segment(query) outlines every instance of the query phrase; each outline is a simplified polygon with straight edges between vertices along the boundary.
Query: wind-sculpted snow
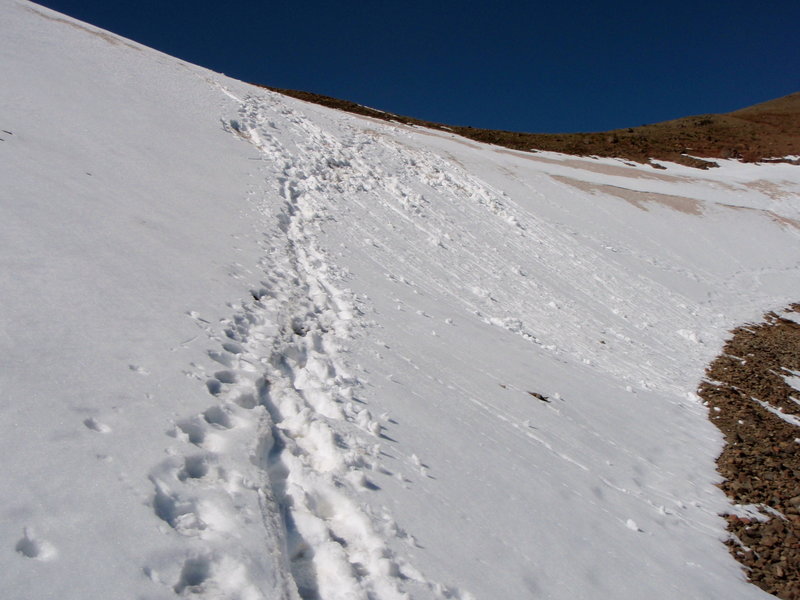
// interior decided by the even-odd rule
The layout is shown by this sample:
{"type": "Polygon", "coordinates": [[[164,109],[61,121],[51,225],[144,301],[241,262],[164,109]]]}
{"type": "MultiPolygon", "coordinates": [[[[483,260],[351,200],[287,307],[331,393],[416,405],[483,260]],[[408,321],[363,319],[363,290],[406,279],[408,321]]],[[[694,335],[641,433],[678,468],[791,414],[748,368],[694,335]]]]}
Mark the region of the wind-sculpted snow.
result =
{"type": "Polygon", "coordinates": [[[723,545],[728,504],[713,465],[722,443],[694,392],[729,328],[793,301],[800,282],[797,166],[721,163],[708,173],[668,164],[663,171],[613,160],[508,151],[433,131],[342,114],[225,78],[40,8],[4,0],[0,22],[0,181],[2,266],[0,448],[8,458],[0,488],[4,549],[0,555],[4,597],[279,599],[510,598],[760,598],[723,545]]]}

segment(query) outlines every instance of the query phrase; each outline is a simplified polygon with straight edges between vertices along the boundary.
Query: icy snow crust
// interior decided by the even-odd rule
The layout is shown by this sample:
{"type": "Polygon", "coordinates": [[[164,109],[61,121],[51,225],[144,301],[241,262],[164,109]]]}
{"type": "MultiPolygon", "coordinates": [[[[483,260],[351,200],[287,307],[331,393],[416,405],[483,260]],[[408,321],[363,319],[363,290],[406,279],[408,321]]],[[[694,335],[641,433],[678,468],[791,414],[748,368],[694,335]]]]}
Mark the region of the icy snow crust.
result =
{"type": "Polygon", "coordinates": [[[2,595],[7,598],[461,598],[768,598],[748,583],[724,545],[726,501],[713,465],[722,443],[693,392],[730,328],[797,299],[800,169],[790,165],[744,165],[728,161],[708,173],[668,164],[665,172],[615,161],[513,152],[433,132],[342,114],[250,87],[27,3],[5,0],[0,5],[0,182],[2,265],[0,446],[7,460],[0,483],[2,595]]]}

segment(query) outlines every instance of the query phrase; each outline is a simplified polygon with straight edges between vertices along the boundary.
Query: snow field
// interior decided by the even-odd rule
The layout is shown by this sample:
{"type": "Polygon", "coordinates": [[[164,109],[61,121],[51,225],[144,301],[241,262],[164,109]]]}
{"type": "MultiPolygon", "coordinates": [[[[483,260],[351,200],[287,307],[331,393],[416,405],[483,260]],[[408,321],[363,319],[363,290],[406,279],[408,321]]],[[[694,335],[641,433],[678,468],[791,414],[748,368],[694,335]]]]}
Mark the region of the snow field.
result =
{"type": "MultiPolygon", "coordinates": [[[[654,204],[647,209],[575,191],[537,170],[521,172],[528,159],[510,162],[505,151],[493,170],[491,151],[466,152],[459,140],[429,151],[430,136],[399,127],[344,118],[326,125],[360,152],[337,177],[347,182],[349,198],[335,203],[341,210],[321,237],[350,271],[350,286],[371,303],[369,317],[378,324],[375,351],[361,344],[350,355],[369,375],[370,403],[400,422],[387,435],[405,432],[405,451],[422,446],[408,462],[448,467],[435,475],[439,483],[420,481],[392,490],[400,519],[410,531],[427,531],[429,561],[455,571],[479,556],[507,556],[508,564],[527,564],[519,576],[487,568],[470,589],[481,597],[517,595],[549,589],[555,598],[588,588],[614,595],[652,588],[653,574],[688,570],[682,582],[664,578],[663,595],[707,593],[741,579],[736,564],[722,555],[712,568],[709,559],[721,536],[719,515],[727,502],[707,484],[716,478],[711,462],[701,476],[696,455],[714,456],[721,438],[707,423],[693,390],[707,362],[718,350],[726,327],[759,315],[764,301],[787,302],[796,283],[796,259],[786,248],[796,244],[797,231],[764,211],[743,219],[743,213],[705,201],[700,214],[688,214],[654,204]],[[532,388],[568,399],[531,418],[530,405],[498,395],[498,388],[523,394],[532,388]],[[485,526],[468,523],[475,537],[435,526],[452,523],[452,497],[472,507],[465,514],[484,514],[485,526]],[[579,471],[547,469],[547,458],[523,459],[532,453],[516,440],[516,434],[579,471]],[[548,509],[549,517],[520,531],[525,500],[548,509]],[[646,545],[647,569],[615,576],[622,563],[640,561],[633,548],[646,545]],[[618,526],[647,536],[620,554],[618,526]],[[527,343],[520,344],[486,330],[480,323],[514,333],[527,343]],[[585,574],[569,579],[562,574],[567,565],[585,564],[585,574]],[[519,480],[534,462],[538,486],[519,480]],[[468,464],[492,465],[473,480],[468,464]],[[758,280],[758,287],[743,297],[741,283],[758,280]],[[476,453],[463,444],[472,434],[479,441],[476,453]],[[739,239],[761,239],[755,252],[739,239]],[[507,273],[533,276],[508,284],[507,273]],[[510,503],[500,500],[501,490],[513,490],[510,503]],[[691,548],[679,540],[693,530],[691,548]],[[562,562],[554,548],[570,548],[562,562]],[[473,176],[458,168],[472,161],[473,176]],[[436,545],[439,540],[458,538],[456,544],[436,545]],[[364,186],[365,172],[379,175],[364,186]],[[443,498],[433,486],[451,489],[443,498]],[[426,507],[422,514],[405,506],[426,507]],[[508,548],[526,548],[521,556],[508,548]],[[496,492],[487,496],[484,483],[496,492]]],[[[717,184],[671,175],[672,194],[690,198],[717,184]]],[[[595,178],[592,162],[569,159],[572,177],[595,178]]],[[[641,190],[639,169],[625,167],[627,187],[641,190]]],[[[301,104],[304,113],[325,120],[325,109],[301,104]]],[[[328,140],[325,152],[336,155],[341,150],[328,140]]]]}
{"type": "Polygon", "coordinates": [[[0,107],[0,179],[3,309],[0,313],[2,451],[7,460],[0,492],[4,596],[47,599],[57,589],[81,598],[515,598],[766,597],[747,582],[722,543],[728,502],[717,488],[714,460],[722,442],[693,391],[729,328],[796,299],[800,176],[790,166],[731,164],[706,173],[668,164],[664,172],[616,161],[511,152],[433,132],[333,112],[210,73],[28,3],[3,0],[0,107]]]}

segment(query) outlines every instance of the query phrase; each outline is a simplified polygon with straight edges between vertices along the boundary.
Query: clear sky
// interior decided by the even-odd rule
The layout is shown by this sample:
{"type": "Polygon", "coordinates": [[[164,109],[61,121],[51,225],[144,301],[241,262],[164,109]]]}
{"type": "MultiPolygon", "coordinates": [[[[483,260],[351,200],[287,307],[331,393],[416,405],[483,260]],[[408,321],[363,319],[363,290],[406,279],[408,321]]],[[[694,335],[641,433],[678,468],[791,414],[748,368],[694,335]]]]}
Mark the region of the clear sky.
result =
{"type": "Polygon", "coordinates": [[[449,0],[352,2],[237,0],[211,2],[203,0],[46,0],[39,3],[178,57],[246,81],[325,94],[401,114],[452,124],[537,132],[595,131],[639,125],[695,114],[730,111],[800,90],[800,0],[710,2],[705,0],[589,2],[581,0],[453,2],[449,0]]]}

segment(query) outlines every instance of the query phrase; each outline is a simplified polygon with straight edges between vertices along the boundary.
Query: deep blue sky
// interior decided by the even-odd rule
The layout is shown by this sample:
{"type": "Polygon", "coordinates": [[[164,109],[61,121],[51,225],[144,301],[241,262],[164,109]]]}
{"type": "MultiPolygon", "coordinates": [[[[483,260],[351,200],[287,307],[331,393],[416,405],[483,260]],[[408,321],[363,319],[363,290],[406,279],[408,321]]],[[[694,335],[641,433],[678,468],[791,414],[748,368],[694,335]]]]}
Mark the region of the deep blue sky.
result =
{"type": "Polygon", "coordinates": [[[707,112],[726,112],[800,90],[800,0],[710,2],[701,0],[590,2],[581,0],[458,2],[447,0],[350,2],[239,0],[211,2],[200,0],[47,0],[39,3],[181,58],[243,80],[337,96],[392,112],[453,124],[541,132],[595,131],[636,125],[707,112]]]}

